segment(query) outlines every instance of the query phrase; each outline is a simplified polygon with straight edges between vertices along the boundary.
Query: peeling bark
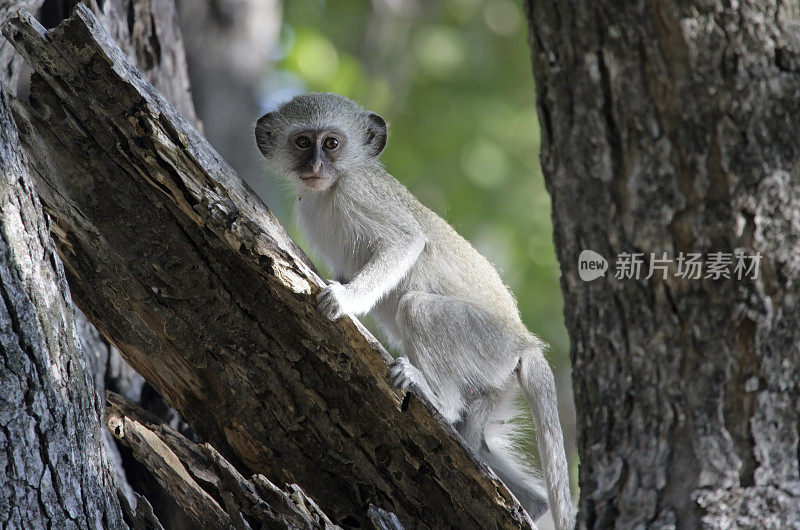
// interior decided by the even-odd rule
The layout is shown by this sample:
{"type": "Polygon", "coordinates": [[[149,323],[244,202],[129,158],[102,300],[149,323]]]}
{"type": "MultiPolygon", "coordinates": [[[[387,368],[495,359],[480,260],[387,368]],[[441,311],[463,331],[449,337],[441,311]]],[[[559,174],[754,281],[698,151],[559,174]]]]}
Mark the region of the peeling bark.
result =
{"type": "Polygon", "coordinates": [[[561,268],[566,321],[572,343],[573,378],[580,436],[580,528],[786,528],[800,526],[800,477],[798,473],[798,443],[800,439],[800,281],[800,119],[800,13],[793,2],[577,2],[555,3],[527,1],[542,140],[542,167],[552,199],[556,249],[561,268]],[[615,279],[615,258],[622,252],[651,254],[675,258],[681,253],[738,252],[761,255],[761,273],[756,279],[685,279],[677,277],[674,262],[665,280],[659,271],[649,279],[615,279]],[[578,255],[587,248],[609,258],[610,273],[590,283],[578,279],[578,255]]]}
{"type": "Polygon", "coordinates": [[[406,527],[519,528],[531,524],[511,494],[427,403],[390,387],[384,375],[389,356],[355,319],[330,323],[315,310],[315,295],[324,283],[272,214],[205,141],[131,65],[87,9],[79,6],[72,18],[48,33],[24,13],[3,30],[37,73],[32,79],[30,103],[15,104],[15,117],[21,125],[23,146],[32,155],[39,193],[53,221],[52,232],[63,259],[77,304],[129,361],[226,459],[249,474],[263,474],[278,483],[299,483],[335,521],[343,526],[368,525],[369,504],[395,514],[406,527]]]}

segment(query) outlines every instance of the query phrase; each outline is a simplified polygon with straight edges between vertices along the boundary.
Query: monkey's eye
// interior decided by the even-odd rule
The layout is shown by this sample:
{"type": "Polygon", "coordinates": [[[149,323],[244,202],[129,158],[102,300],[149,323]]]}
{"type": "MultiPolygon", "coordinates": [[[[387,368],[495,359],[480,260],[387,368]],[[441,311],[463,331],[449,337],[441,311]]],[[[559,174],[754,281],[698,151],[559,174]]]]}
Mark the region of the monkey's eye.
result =
{"type": "Polygon", "coordinates": [[[323,147],[328,150],[332,150],[339,146],[339,140],[334,137],[329,137],[325,139],[323,143],[323,147]]]}
{"type": "Polygon", "coordinates": [[[304,149],[310,147],[311,143],[311,141],[309,137],[305,136],[299,136],[295,141],[295,143],[299,148],[304,149]]]}

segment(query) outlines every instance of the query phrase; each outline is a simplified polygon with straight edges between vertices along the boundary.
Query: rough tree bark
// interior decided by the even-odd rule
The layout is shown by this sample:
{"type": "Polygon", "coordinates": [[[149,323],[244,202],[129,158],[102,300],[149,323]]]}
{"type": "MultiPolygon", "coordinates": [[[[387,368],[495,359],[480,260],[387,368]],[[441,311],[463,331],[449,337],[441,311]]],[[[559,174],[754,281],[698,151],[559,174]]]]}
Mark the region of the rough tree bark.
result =
{"type": "Polygon", "coordinates": [[[100,426],[102,409],[76,333],[68,287],[23,155],[5,90],[0,86],[0,361],[0,522],[4,528],[125,528],[115,482],[115,472],[109,463],[100,426]]]}
{"type": "Polygon", "coordinates": [[[71,19],[48,33],[27,15],[14,20],[3,30],[37,73],[31,81],[31,102],[15,104],[15,116],[23,125],[22,143],[33,158],[38,188],[53,222],[52,232],[65,263],[74,298],[85,313],[200,434],[236,466],[281,482],[298,482],[339,524],[367,526],[369,505],[395,513],[408,527],[520,528],[530,523],[508,491],[460,440],[451,427],[414,396],[391,389],[385,378],[387,354],[355,320],[327,321],[317,313],[313,296],[324,283],[267,209],[204,140],[128,62],[91,14],[81,5],[71,19]]]}
{"type": "Polygon", "coordinates": [[[572,343],[573,377],[580,435],[580,528],[787,528],[800,526],[800,481],[798,459],[800,407],[800,281],[800,30],[800,14],[795,3],[765,1],[725,2],[540,2],[526,1],[542,135],[542,165],[552,200],[556,247],[562,274],[566,321],[572,343]],[[674,262],[665,280],[660,272],[645,280],[650,253],[675,259],[681,253],[732,253],[738,249],[749,255],[761,254],[761,272],[756,279],[681,279],[674,262]],[[588,248],[610,259],[610,273],[588,284],[578,278],[578,255],[588,248]],[[636,252],[646,254],[645,269],[639,280],[614,278],[616,255],[636,252]]]}

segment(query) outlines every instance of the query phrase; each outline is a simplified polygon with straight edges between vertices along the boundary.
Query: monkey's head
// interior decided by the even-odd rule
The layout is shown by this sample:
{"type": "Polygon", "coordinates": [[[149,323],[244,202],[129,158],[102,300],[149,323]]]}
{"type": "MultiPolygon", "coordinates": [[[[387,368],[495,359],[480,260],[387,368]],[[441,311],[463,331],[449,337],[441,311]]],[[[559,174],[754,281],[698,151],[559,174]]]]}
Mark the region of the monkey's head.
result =
{"type": "Polygon", "coordinates": [[[261,117],[256,124],[255,135],[258,147],[273,170],[289,179],[293,183],[315,190],[326,190],[343,175],[364,165],[373,163],[385,146],[387,138],[387,125],[383,118],[374,113],[366,111],[349,99],[330,93],[312,93],[296,97],[261,117]]]}

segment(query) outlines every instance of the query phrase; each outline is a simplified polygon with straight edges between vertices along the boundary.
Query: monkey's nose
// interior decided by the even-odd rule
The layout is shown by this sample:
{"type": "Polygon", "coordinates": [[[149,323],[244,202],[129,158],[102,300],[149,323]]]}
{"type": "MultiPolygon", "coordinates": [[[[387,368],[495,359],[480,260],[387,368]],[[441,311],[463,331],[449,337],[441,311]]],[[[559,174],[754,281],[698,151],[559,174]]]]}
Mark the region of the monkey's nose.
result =
{"type": "Polygon", "coordinates": [[[312,173],[319,173],[321,169],[322,165],[322,161],[320,160],[314,160],[311,165],[312,173]]]}

